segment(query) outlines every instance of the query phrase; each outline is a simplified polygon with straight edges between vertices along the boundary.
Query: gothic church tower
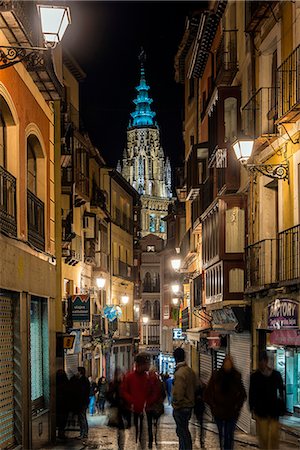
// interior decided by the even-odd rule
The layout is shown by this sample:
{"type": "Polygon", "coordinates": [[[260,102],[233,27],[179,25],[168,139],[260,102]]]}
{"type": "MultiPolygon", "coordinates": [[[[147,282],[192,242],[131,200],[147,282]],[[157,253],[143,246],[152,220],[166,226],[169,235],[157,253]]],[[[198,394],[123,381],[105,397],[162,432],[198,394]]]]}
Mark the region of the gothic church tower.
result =
{"type": "Polygon", "coordinates": [[[144,65],[145,59],[145,55],[143,50],[139,57],[141,65],[140,70],[140,83],[136,88],[138,96],[134,99],[135,109],[131,114],[131,119],[127,131],[127,148],[124,150],[122,164],[118,163],[117,169],[132,186],[138,191],[141,196],[142,209],[141,212],[141,237],[146,235],[152,233],[166,240],[166,223],[161,219],[168,214],[168,205],[172,202],[171,179],[171,168],[169,158],[165,158],[163,149],[160,144],[160,133],[158,125],[154,120],[155,114],[151,109],[152,99],[148,95],[149,87],[146,82],[144,65]]]}

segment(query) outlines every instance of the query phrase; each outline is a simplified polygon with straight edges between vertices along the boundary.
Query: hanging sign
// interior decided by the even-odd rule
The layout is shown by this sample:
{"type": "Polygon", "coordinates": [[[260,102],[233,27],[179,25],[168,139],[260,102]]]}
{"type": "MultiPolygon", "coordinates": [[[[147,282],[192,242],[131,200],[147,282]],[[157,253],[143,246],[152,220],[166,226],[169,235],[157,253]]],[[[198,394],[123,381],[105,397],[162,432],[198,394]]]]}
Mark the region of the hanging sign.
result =
{"type": "Polygon", "coordinates": [[[268,329],[279,329],[294,328],[298,328],[298,302],[289,299],[281,298],[275,300],[268,305],[268,329]]]}
{"type": "Polygon", "coordinates": [[[73,295],[72,298],[72,318],[73,322],[89,322],[90,320],[90,298],[89,294],[82,294],[80,295],[73,295]]]}

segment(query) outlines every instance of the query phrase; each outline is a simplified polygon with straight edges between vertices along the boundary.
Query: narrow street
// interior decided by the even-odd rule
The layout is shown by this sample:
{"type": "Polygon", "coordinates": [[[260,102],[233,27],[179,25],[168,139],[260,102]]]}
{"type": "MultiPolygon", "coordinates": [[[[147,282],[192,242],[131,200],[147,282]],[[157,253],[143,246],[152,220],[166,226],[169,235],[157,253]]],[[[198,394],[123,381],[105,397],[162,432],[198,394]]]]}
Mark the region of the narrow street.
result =
{"type": "MultiPolygon", "coordinates": [[[[58,441],[55,446],[46,448],[61,450],[70,449],[78,450],[82,449],[117,450],[117,431],[105,425],[107,416],[103,415],[96,415],[92,417],[88,415],[88,419],[90,428],[89,433],[89,438],[85,443],[77,439],[79,431],[71,431],[65,432],[69,439],[62,443],[58,441]]],[[[172,408],[165,404],[165,413],[161,419],[159,432],[157,449],[162,450],[178,449],[178,440],[176,434],[174,421],[172,415],[172,408]]],[[[254,436],[247,435],[239,430],[236,430],[235,437],[236,441],[234,449],[239,450],[247,448],[257,448],[256,439],[254,436]]],[[[217,433],[210,430],[215,430],[214,426],[210,421],[205,424],[206,431],[205,434],[205,449],[210,450],[215,450],[219,449],[217,433]]],[[[133,450],[142,448],[135,445],[134,427],[127,431],[126,429],[124,450],[133,450]]],[[[199,444],[199,429],[192,419],[190,429],[192,434],[194,446],[193,449],[197,450],[201,448],[199,444]]],[[[282,441],[281,448],[285,450],[292,449],[297,447],[282,441]]]]}

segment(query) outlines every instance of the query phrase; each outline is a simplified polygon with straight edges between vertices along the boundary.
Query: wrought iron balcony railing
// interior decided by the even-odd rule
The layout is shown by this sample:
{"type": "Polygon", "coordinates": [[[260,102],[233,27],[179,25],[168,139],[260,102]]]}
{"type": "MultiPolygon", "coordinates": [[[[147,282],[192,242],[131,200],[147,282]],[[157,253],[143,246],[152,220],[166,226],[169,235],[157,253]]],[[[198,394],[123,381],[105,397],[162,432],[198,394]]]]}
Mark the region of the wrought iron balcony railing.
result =
{"type": "Polygon", "coordinates": [[[216,53],[216,84],[231,85],[232,82],[238,70],[237,57],[237,30],[224,30],[221,39],[219,46],[216,53]]]}
{"type": "Polygon", "coordinates": [[[246,248],[247,285],[247,289],[263,287],[277,282],[278,243],[278,239],[265,239],[251,245],[246,248]]]}
{"type": "Polygon", "coordinates": [[[28,231],[28,240],[32,245],[41,250],[45,250],[45,244],[44,221],[44,203],[38,198],[30,191],[28,189],[27,194],[27,209],[28,231]]]}
{"type": "Polygon", "coordinates": [[[125,322],[119,321],[118,324],[119,337],[138,337],[139,335],[138,323],[136,322],[125,322]]]}
{"type": "Polygon", "coordinates": [[[250,99],[242,109],[242,117],[243,127],[245,135],[255,139],[265,135],[269,136],[277,134],[277,129],[275,122],[278,116],[277,104],[278,94],[278,89],[275,87],[269,87],[267,88],[263,87],[258,90],[250,99]]]}
{"type": "Polygon", "coordinates": [[[279,281],[286,281],[291,280],[300,279],[300,225],[297,225],[281,232],[278,234],[279,246],[279,256],[278,260],[279,270],[279,281]]]}
{"type": "Polygon", "coordinates": [[[133,278],[132,266],[131,266],[124,262],[116,258],[115,257],[113,264],[113,275],[115,276],[119,276],[126,279],[130,280],[134,279],[133,278]]]}
{"type": "Polygon", "coordinates": [[[143,283],[142,287],[143,291],[143,292],[148,293],[156,293],[160,292],[160,287],[159,283],[143,283]]]}
{"type": "Polygon", "coordinates": [[[278,84],[279,88],[278,109],[278,116],[279,120],[284,117],[285,122],[287,119],[291,122],[296,121],[300,114],[300,44],[285,60],[278,69],[278,84]]]}
{"type": "Polygon", "coordinates": [[[0,166],[0,232],[4,232],[9,234],[13,236],[17,236],[17,226],[16,203],[16,180],[14,176],[10,174],[7,170],[0,166]]]}

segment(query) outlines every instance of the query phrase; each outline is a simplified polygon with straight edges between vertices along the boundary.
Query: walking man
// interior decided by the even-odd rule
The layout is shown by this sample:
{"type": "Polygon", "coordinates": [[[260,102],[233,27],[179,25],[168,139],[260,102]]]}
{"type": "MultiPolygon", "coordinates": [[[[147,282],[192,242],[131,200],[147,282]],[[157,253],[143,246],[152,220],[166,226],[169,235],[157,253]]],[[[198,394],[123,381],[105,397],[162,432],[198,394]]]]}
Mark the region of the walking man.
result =
{"type": "Polygon", "coordinates": [[[280,373],[268,366],[268,357],[266,352],[262,352],[259,358],[259,363],[258,370],[252,374],[250,379],[249,402],[250,409],[254,415],[256,420],[256,427],[260,448],[268,450],[279,448],[279,416],[284,415],[285,411],[284,392],[284,387],[282,378],[280,373]]]}
{"type": "Polygon", "coordinates": [[[189,428],[189,421],[191,417],[193,408],[195,404],[196,376],[193,370],[185,363],[185,354],[184,349],[179,347],[175,349],[173,354],[176,362],[176,366],[172,396],[173,415],[176,425],[176,432],[179,439],[179,450],[192,450],[192,440],[189,428]]]}
{"type": "Polygon", "coordinates": [[[87,439],[88,435],[88,424],[86,414],[87,409],[89,404],[90,384],[88,379],[85,375],[85,367],[78,367],[78,372],[77,376],[78,378],[76,384],[76,392],[73,393],[76,395],[78,404],[78,418],[80,429],[80,438],[87,439]]]}

